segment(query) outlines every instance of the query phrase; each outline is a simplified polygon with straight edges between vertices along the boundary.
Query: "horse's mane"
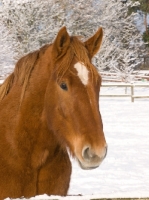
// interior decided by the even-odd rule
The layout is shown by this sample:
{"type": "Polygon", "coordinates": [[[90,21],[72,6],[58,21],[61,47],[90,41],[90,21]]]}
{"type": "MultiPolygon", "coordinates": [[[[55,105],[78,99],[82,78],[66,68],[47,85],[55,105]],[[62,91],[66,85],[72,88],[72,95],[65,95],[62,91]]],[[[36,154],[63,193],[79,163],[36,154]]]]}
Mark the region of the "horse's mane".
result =
{"type": "MultiPolygon", "coordinates": [[[[39,53],[44,53],[46,50],[50,45],[50,44],[44,46],[40,49],[28,54],[20,59],[16,64],[14,71],[14,72],[9,75],[2,85],[0,85],[0,103],[4,98],[7,94],[8,94],[12,87],[15,82],[19,83],[22,88],[22,90],[20,102],[22,102],[27,85],[28,84],[31,73],[34,68],[39,57],[39,53]]],[[[92,65],[89,59],[88,53],[86,47],[85,49],[84,43],[79,40],[78,37],[72,36],[71,39],[70,45],[69,47],[62,58],[59,59],[61,59],[60,64],[56,69],[57,71],[57,75],[58,79],[61,79],[66,72],[70,67],[72,61],[75,55],[77,57],[78,61],[82,62],[91,72],[92,76],[92,80],[93,79],[97,80],[97,76],[98,78],[99,76],[96,69],[92,65]]]]}
{"type": "Polygon", "coordinates": [[[49,45],[44,45],[40,50],[36,50],[36,51],[30,53],[23,57],[17,62],[13,72],[8,76],[2,85],[0,85],[0,101],[8,94],[13,85],[13,83],[18,82],[20,86],[22,86],[21,100],[20,102],[22,101],[27,85],[32,71],[37,61],[39,56],[39,52],[40,52],[44,53],[46,49],[47,49],[49,45]]]}

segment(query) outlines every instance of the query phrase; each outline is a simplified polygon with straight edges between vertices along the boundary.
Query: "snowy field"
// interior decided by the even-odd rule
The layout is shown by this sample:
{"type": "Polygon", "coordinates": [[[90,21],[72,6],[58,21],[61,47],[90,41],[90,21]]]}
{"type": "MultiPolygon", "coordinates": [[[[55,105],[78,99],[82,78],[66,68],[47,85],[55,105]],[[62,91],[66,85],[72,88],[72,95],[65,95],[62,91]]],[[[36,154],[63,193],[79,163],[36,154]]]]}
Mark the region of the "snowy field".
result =
{"type": "MultiPolygon", "coordinates": [[[[69,192],[69,196],[65,197],[61,197],[53,196],[49,197],[45,195],[31,198],[32,199],[55,199],[78,200],[86,200],[98,198],[114,198],[134,197],[138,198],[143,197],[149,197],[149,99],[141,99],[137,100],[133,103],[131,103],[130,98],[110,98],[100,97],[100,108],[103,120],[105,134],[108,145],[108,153],[106,158],[103,162],[99,168],[89,171],[85,171],[79,168],[78,164],[73,160],[72,162],[73,166],[73,170],[69,192]],[[77,195],[84,195],[82,196],[75,196],[77,195]]],[[[143,94],[149,95],[149,88],[140,88],[137,90],[143,94]]],[[[111,90],[115,90],[115,92],[119,92],[123,89],[102,88],[102,92],[108,93],[110,89],[111,90]]]]}

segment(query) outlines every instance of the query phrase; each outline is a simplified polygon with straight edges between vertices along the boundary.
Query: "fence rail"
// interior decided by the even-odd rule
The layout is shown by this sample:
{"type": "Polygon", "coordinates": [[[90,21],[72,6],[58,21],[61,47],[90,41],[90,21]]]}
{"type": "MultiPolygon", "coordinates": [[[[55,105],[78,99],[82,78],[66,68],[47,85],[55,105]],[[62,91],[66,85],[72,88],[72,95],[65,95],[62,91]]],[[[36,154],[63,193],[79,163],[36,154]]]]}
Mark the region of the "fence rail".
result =
{"type": "Polygon", "coordinates": [[[127,92],[127,88],[130,88],[130,93],[128,94],[101,94],[100,97],[129,97],[131,98],[131,102],[134,102],[134,99],[137,98],[149,98],[149,94],[147,95],[135,95],[135,88],[138,87],[149,87],[149,83],[147,84],[131,83],[133,84],[125,83],[102,83],[102,87],[124,87],[126,90],[127,92]]]}
{"type": "MultiPolygon", "coordinates": [[[[117,82],[121,82],[125,80],[125,77],[122,77],[116,73],[106,72],[100,72],[101,76],[102,76],[102,80],[104,81],[117,82]]],[[[149,81],[149,72],[140,73],[139,71],[137,72],[137,71],[133,73],[135,74],[130,74],[129,77],[131,80],[138,81],[144,80],[149,81]]]]}

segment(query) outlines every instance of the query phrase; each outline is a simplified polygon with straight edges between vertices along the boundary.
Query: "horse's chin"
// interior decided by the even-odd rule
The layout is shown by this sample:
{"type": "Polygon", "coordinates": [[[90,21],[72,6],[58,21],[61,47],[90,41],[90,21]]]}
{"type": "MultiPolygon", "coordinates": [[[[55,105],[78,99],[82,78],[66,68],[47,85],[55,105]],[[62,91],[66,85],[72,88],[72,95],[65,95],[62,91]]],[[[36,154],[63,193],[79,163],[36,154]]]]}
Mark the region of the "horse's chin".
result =
{"type": "Polygon", "coordinates": [[[88,166],[88,163],[87,165],[83,164],[78,160],[80,159],[77,159],[78,162],[80,167],[84,170],[91,170],[99,167],[99,165],[93,166],[88,166]]]}

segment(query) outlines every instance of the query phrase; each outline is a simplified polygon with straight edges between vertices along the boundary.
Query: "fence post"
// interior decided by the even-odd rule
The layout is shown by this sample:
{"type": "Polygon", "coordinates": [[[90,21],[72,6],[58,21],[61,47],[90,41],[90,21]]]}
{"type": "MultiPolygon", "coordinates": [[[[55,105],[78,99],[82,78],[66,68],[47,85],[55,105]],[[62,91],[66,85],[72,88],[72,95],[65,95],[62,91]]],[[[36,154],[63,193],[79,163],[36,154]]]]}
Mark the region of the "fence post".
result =
{"type": "Polygon", "coordinates": [[[131,102],[134,102],[134,86],[135,85],[131,84],[131,102]]]}

